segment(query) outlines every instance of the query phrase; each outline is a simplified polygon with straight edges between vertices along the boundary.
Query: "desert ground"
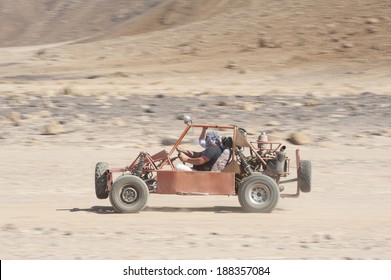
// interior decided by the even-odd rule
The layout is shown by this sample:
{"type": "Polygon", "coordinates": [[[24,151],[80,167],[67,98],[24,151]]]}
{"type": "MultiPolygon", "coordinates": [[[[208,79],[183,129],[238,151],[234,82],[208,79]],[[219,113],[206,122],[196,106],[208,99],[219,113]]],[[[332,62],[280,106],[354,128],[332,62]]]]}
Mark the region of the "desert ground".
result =
{"type": "MultiPolygon", "coordinates": [[[[335,0],[325,1],[202,0],[98,1],[19,1],[5,0],[0,2],[0,204],[0,259],[281,259],[391,259],[391,176],[390,172],[391,140],[391,5],[388,1],[335,0]],[[243,213],[236,196],[204,196],[150,195],[146,208],[138,214],[116,214],[108,200],[97,200],[94,189],[94,169],[97,162],[104,161],[115,167],[125,167],[142,151],[154,152],[164,149],[168,150],[185,127],[182,119],[184,114],[191,114],[195,123],[232,124],[245,128],[254,141],[263,130],[271,139],[287,145],[287,154],[292,160],[292,178],[295,174],[294,150],[300,149],[302,158],[312,161],[312,191],[297,198],[283,198],[272,213],[264,214],[243,213]]],[[[193,132],[185,144],[195,149],[198,132],[193,132]]],[[[285,185],[285,192],[295,192],[295,183],[285,185]]]]}

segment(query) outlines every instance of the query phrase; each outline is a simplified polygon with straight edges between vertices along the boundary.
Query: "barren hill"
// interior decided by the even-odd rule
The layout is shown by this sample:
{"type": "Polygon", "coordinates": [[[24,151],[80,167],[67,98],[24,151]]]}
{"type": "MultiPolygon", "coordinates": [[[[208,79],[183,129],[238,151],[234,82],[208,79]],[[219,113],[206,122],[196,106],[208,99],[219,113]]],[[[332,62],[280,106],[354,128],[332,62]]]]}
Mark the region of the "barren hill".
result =
{"type": "Polygon", "coordinates": [[[312,1],[306,0],[300,1],[228,0],[202,0],[198,1],[186,0],[138,0],[134,1],[118,0],[75,0],[71,1],[55,0],[1,0],[0,5],[0,47],[38,45],[91,38],[108,38],[152,32],[159,30],[173,28],[193,22],[203,21],[204,25],[190,25],[182,36],[189,32],[199,37],[213,35],[221,44],[238,45],[249,47],[291,48],[295,47],[310,48],[318,54],[333,49],[354,47],[363,51],[390,49],[390,18],[391,4],[382,0],[363,1],[351,0],[312,1]]]}
{"type": "MultiPolygon", "coordinates": [[[[5,0],[0,2],[0,46],[4,47],[1,54],[0,80],[74,80],[90,78],[96,79],[126,77],[147,77],[149,84],[162,84],[158,88],[172,88],[181,92],[180,82],[188,83],[191,75],[195,74],[198,78],[190,81],[204,86],[196,90],[210,89],[209,83],[219,79],[221,84],[236,81],[241,90],[246,91],[246,85],[261,87],[266,84],[302,86],[311,90],[307,81],[311,81],[311,85],[323,85],[340,80],[339,85],[346,84],[346,79],[356,79],[349,83],[348,89],[364,88],[371,85],[360,85],[365,77],[376,75],[367,81],[377,80],[384,92],[383,82],[389,80],[391,49],[391,4],[382,0],[363,1],[349,0],[303,0],[299,1],[231,0],[204,0],[196,1],[184,0],[114,1],[102,0],[70,1],[48,0],[17,1],[5,0]],[[173,81],[174,76],[182,78],[173,81]]],[[[237,86],[232,86],[232,92],[237,91],[237,86]]]]}
{"type": "Polygon", "coordinates": [[[0,4],[0,46],[14,46],[37,45],[75,40],[87,37],[110,38],[123,35],[131,35],[164,29],[191,22],[210,18],[214,15],[227,12],[235,8],[245,6],[247,1],[218,0],[214,1],[202,0],[198,1],[158,0],[138,0],[134,1],[118,0],[89,0],[85,1],[41,0],[24,1],[16,0],[2,0],[0,4]]]}

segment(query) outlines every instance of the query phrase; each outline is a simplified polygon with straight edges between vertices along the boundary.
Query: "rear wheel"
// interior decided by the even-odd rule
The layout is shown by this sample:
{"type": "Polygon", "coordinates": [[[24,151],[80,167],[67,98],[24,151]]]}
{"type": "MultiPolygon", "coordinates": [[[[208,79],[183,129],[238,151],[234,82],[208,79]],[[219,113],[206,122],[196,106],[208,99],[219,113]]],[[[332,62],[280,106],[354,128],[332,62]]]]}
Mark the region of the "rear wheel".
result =
{"type": "Polygon", "coordinates": [[[239,202],[242,207],[246,212],[265,213],[271,212],[276,206],[279,200],[280,194],[278,186],[276,182],[271,178],[265,175],[251,175],[243,180],[239,188],[238,196],[239,202]]]}
{"type": "Polygon", "coordinates": [[[149,194],[148,188],[144,181],[138,177],[131,175],[125,175],[116,180],[111,189],[110,194],[110,200],[111,204],[116,211],[122,213],[133,213],[141,211],[145,206],[147,202],[149,194]]]}
{"type": "Polygon", "coordinates": [[[95,171],[95,189],[96,197],[99,199],[104,199],[108,198],[109,194],[107,183],[108,177],[108,173],[109,165],[104,162],[100,162],[96,164],[95,171]]]}
{"type": "Polygon", "coordinates": [[[297,170],[298,186],[301,192],[310,192],[311,190],[311,162],[307,160],[301,160],[299,165],[299,169],[297,170]]]}

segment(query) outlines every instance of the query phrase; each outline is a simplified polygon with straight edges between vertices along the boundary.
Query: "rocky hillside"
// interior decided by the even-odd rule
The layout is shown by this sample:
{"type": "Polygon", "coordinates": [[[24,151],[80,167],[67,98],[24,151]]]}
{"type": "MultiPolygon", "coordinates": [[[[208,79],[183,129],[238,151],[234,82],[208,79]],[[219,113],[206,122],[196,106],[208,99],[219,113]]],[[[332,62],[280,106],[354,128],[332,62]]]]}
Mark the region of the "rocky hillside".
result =
{"type": "Polygon", "coordinates": [[[203,0],[199,1],[145,0],[135,0],[131,1],[123,0],[74,0],[70,1],[58,0],[33,0],[29,1],[17,0],[1,0],[0,5],[0,46],[16,46],[37,45],[90,38],[107,38],[125,35],[131,35],[163,29],[199,20],[207,19],[216,14],[225,12],[246,5],[243,1],[221,0],[213,1],[203,0]]]}
{"type": "Polygon", "coordinates": [[[138,0],[134,1],[118,0],[75,0],[71,1],[55,0],[1,0],[0,5],[0,47],[39,45],[64,41],[105,39],[129,35],[148,33],[159,30],[177,28],[195,21],[204,23],[189,25],[187,29],[177,29],[184,37],[193,34],[191,47],[201,51],[203,45],[215,45],[217,49],[235,46],[244,52],[257,48],[281,48],[321,55],[331,52],[349,52],[349,56],[359,58],[390,55],[391,31],[390,17],[391,11],[391,4],[381,0],[364,1],[350,0],[332,0],[326,2],[322,0],[283,1],[245,0],[203,0],[199,1],[183,0],[138,0]]]}

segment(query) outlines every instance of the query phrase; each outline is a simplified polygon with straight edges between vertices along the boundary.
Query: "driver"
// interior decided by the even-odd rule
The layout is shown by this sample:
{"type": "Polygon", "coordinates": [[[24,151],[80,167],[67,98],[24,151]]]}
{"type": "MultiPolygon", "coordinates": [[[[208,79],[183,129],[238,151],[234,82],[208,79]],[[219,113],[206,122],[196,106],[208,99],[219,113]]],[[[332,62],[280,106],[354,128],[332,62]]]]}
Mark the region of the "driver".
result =
{"type": "Polygon", "coordinates": [[[186,150],[178,146],[177,149],[179,153],[179,159],[184,163],[189,163],[193,165],[192,168],[183,164],[177,164],[176,167],[177,170],[186,171],[196,170],[199,171],[210,171],[212,167],[221,154],[222,152],[220,146],[220,139],[219,135],[217,131],[211,131],[206,133],[205,140],[205,148],[202,152],[198,152],[186,150]]]}

